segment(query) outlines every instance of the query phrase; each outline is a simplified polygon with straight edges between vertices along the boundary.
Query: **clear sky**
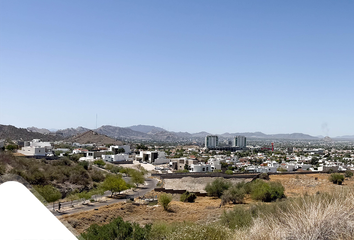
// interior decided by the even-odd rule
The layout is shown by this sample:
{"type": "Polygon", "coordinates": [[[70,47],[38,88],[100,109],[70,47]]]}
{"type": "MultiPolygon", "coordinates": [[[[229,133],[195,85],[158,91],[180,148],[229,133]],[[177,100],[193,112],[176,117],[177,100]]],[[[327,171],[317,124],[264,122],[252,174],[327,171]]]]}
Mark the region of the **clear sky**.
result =
{"type": "Polygon", "coordinates": [[[19,127],[62,128],[82,126],[95,129],[98,114],[98,125],[113,125],[124,127],[139,124],[155,125],[171,131],[185,131],[192,132],[207,131],[213,133],[256,131],[267,133],[287,133],[300,132],[309,134],[334,136],[354,134],[354,1],[307,1],[235,0],[229,1],[185,0],[173,1],[155,0],[129,1],[49,1],[1,0],[0,5],[0,124],[9,124],[19,127]]]}

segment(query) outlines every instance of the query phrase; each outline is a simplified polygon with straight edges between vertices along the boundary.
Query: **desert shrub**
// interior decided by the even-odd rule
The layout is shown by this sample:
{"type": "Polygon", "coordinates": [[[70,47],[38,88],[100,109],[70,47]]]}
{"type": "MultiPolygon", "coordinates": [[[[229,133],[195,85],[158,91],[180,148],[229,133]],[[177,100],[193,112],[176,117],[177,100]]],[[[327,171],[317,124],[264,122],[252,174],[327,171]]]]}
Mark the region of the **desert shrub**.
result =
{"type": "Polygon", "coordinates": [[[79,164],[81,166],[86,170],[90,169],[89,168],[89,162],[87,161],[80,161],[79,164]]]}
{"type": "Polygon", "coordinates": [[[95,160],[93,163],[98,166],[101,167],[105,166],[106,164],[104,160],[100,159],[99,160],[95,160]]]}
{"type": "Polygon", "coordinates": [[[221,217],[221,223],[232,229],[236,229],[250,227],[253,222],[252,217],[252,213],[250,210],[243,207],[235,207],[233,210],[228,212],[224,211],[221,217]]]}
{"type": "Polygon", "coordinates": [[[267,183],[262,180],[258,179],[255,180],[255,181],[251,183],[251,198],[255,200],[259,200],[261,201],[268,202],[285,197],[284,192],[284,188],[280,182],[273,182],[267,183]]]}
{"type": "Polygon", "coordinates": [[[88,172],[80,166],[77,166],[71,170],[70,173],[69,181],[70,183],[79,185],[86,186],[90,185],[92,179],[91,178],[88,172]]]}
{"type": "Polygon", "coordinates": [[[126,222],[120,217],[119,217],[114,220],[108,224],[100,226],[96,224],[91,225],[86,231],[85,233],[81,234],[82,239],[95,240],[104,240],[119,239],[142,240],[146,240],[148,237],[151,230],[151,226],[152,225],[148,224],[143,227],[140,227],[139,224],[134,223],[126,222]]]}
{"type": "Polygon", "coordinates": [[[261,173],[259,176],[260,179],[269,180],[270,179],[268,174],[266,173],[261,173]]]}
{"type": "Polygon", "coordinates": [[[163,193],[159,196],[158,201],[164,209],[165,210],[167,211],[169,209],[169,205],[172,200],[172,195],[170,194],[163,193]]]}
{"type": "Polygon", "coordinates": [[[339,184],[339,185],[343,183],[344,179],[344,175],[337,173],[332,173],[329,178],[329,180],[335,184],[339,184]]]}
{"type": "Polygon", "coordinates": [[[104,181],[105,177],[103,173],[101,171],[93,170],[94,171],[90,172],[90,175],[93,181],[96,182],[100,182],[104,181]]]}
{"type": "Polygon", "coordinates": [[[211,196],[220,198],[225,190],[229,189],[230,188],[232,184],[228,181],[222,178],[216,178],[212,183],[208,183],[205,188],[206,193],[207,191],[208,196],[211,196]]]}
{"type": "Polygon", "coordinates": [[[227,170],[226,169],[225,174],[232,175],[233,173],[233,171],[231,170],[227,170]]]}
{"type": "Polygon", "coordinates": [[[195,202],[195,200],[197,197],[195,193],[190,193],[187,191],[180,196],[180,201],[185,202],[195,202]]]}
{"type": "Polygon", "coordinates": [[[243,203],[243,202],[245,195],[245,190],[242,188],[238,188],[235,186],[233,186],[228,189],[229,190],[224,191],[224,192],[221,198],[222,200],[222,204],[225,204],[231,201],[231,202],[235,204],[239,203],[243,203]]]}
{"type": "Polygon", "coordinates": [[[35,186],[34,188],[46,201],[50,203],[50,202],[54,202],[61,198],[62,196],[62,195],[58,189],[50,185],[47,185],[43,186],[35,186]]]}
{"type": "Polygon", "coordinates": [[[346,170],[345,173],[345,177],[350,178],[353,176],[353,172],[349,170],[346,170]]]}

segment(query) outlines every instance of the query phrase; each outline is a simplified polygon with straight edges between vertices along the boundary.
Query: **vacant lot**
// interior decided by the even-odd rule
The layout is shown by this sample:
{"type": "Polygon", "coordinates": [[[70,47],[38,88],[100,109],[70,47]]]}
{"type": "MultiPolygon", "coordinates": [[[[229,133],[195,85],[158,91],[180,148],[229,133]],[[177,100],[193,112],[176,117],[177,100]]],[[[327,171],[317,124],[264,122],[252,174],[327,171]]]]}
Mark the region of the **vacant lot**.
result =
{"type": "Polygon", "coordinates": [[[354,178],[349,179],[345,179],[343,185],[336,185],[332,183],[327,179],[331,174],[320,173],[318,174],[302,174],[294,175],[296,174],[288,175],[270,175],[270,181],[280,181],[285,188],[285,193],[287,197],[295,197],[300,196],[306,194],[310,194],[310,195],[314,194],[319,191],[320,192],[330,192],[334,190],[342,189],[343,188],[354,187],[354,178]]]}
{"type": "MultiPolygon", "coordinates": [[[[224,210],[228,211],[235,206],[231,204],[220,207],[221,200],[208,197],[198,197],[195,203],[183,203],[179,201],[179,195],[174,195],[174,199],[171,203],[171,212],[164,211],[162,207],[157,205],[153,206],[142,205],[138,206],[131,203],[120,203],[102,207],[97,210],[93,210],[61,217],[62,219],[67,221],[80,233],[87,229],[92,223],[103,224],[108,223],[113,219],[120,216],[126,221],[136,222],[142,225],[159,221],[170,222],[179,222],[188,221],[202,223],[217,221],[224,210]]],[[[302,175],[271,175],[270,181],[280,181],[285,188],[285,193],[287,197],[295,197],[307,194],[314,194],[319,191],[322,192],[330,192],[334,190],[351,187],[354,187],[354,180],[350,179],[346,179],[343,185],[336,185],[328,181],[329,174],[316,174],[302,175]]],[[[245,200],[245,208],[250,203],[255,202],[248,197],[245,200]]],[[[160,193],[151,192],[151,195],[159,195],[160,193]]]]}
{"type": "Polygon", "coordinates": [[[121,216],[125,221],[136,222],[142,225],[158,221],[171,222],[180,222],[187,221],[203,223],[210,222],[218,220],[224,209],[230,209],[234,206],[230,205],[220,208],[221,200],[208,197],[198,197],[195,203],[185,203],[178,201],[178,195],[174,195],[174,199],[171,203],[171,211],[165,212],[161,206],[135,205],[131,203],[118,203],[99,208],[98,210],[93,210],[61,217],[60,219],[66,220],[71,225],[80,233],[81,233],[93,223],[101,224],[108,223],[113,219],[119,216],[121,216]]]}

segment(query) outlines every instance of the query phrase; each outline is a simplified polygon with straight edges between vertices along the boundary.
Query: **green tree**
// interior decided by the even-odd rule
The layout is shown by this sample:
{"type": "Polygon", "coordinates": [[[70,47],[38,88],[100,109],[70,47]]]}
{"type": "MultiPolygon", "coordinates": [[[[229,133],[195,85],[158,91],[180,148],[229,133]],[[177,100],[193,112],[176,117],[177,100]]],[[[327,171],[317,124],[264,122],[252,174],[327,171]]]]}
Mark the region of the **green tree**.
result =
{"type": "Polygon", "coordinates": [[[134,185],[135,183],[137,188],[139,184],[144,184],[145,180],[144,175],[139,171],[133,171],[130,176],[131,176],[131,181],[134,185]]]}
{"type": "Polygon", "coordinates": [[[99,167],[104,167],[106,164],[104,160],[100,159],[99,160],[95,160],[93,163],[99,167]]]}
{"type": "Polygon", "coordinates": [[[222,178],[216,178],[212,183],[208,183],[205,188],[206,193],[207,191],[208,196],[211,196],[220,198],[225,190],[229,189],[230,188],[232,184],[228,181],[222,178]]]}
{"type": "Polygon", "coordinates": [[[172,200],[172,195],[170,194],[162,193],[159,197],[158,202],[159,200],[159,202],[163,207],[166,212],[169,208],[169,205],[172,200]]]}
{"type": "Polygon", "coordinates": [[[58,200],[62,197],[62,195],[58,189],[51,185],[47,185],[43,186],[37,185],[39,186],[34,186],[35,190],[49,203],[53,202],[53,211],[54,209],[54,202],[58,200]]]}
{"type": "Polygon", "coordinates": [[[8,151],[12,151],[18,149],[18,145],[13,144],[9,144],[4,148],[8,150],[8,151]]]}
{"type": "Polygon", "coordinates": [[[120,194],[121,191],[128,189],[126,182],[125,182],[121,176],[122,175],[115,175],[117,176],[108,175],[105,180],[102,184],[101,187],[106,191],[110,191],[112,196],[117,192],[120,194]]]}
{"type": "Polygon", "coordinates": [[[121,153],[125,153],[125,149],[123,148],[118,148],[117,152],[118,154],[121,153]]]}

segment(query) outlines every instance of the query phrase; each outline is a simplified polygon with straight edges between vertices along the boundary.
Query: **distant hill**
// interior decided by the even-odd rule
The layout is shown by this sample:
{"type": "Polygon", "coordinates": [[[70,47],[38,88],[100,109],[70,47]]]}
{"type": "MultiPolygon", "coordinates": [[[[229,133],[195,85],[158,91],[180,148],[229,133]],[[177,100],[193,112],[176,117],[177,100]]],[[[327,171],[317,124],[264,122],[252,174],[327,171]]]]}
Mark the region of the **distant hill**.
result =
{"type": "Polygon", "coordinates": [[[32,131],[27,130],[29,129],[22,128],[18,128],[14,126],[10,125],[0,125],[0,139],[21,140],[25,141],[29,141],[35,139],[40,139],[43,141],[55,141],[60,140],[63,138],[60,136],[52,133],[50,134],[44,134],[32,131]]]}
{"type": "Polygon", "coordinates": [[[145,125],[133,125],[135,126],[126,127],[134,131],[142,132],[147,134],[148,133],[153,132],[151,133],[158,132],[166,132],[166,130],[162,128],[153,126],[145,125]]]}
{"type": "Polygon", "coordinates": [[[91,130],[90,130],[83,133],[73,136],[68,139],[66,139],[66,141],[75,142],[83,144],[95,143],[100,145],[113,144],[118,145],[122,145],[122,142],[120,141],[116,141],[116,140],[105,135],[103,135],[91,130]]]}
{"type": "Polygon", "coordinates": [[[90,130],[91,129],[89,129],[82,127],[77,127],[76,129],[72,128],[69,128],[56,131],[56,134],[60,135],[64,138],[66,138],[77,135],[78,134],[86,132],[90,130]]]}
{"type": "Polygon", "coordinates": [[[354,139],[354,135],[343,135],[345,136],[340,136],[334,138],[336,139],[354,139]]]}
{"type": "Polygon", "coordinates": [[[149,136],[146,134],[142,132],[135,131],[131,129],[127,128],[123,128],[109,125],[104,125],[99,128],[95,129],[96,132],[102,134],[106,135],[113,138],[118,138],[125,139],[123,138],[140,139],[149,139],[149,136]]]}
{"type": "Polygon", "coordinates": [[[33,132],[37,132],[43,134],[51,134],[51,131],[47,129],[43,128],[29,127],[28,126],[27,130],[33,132]]]}

